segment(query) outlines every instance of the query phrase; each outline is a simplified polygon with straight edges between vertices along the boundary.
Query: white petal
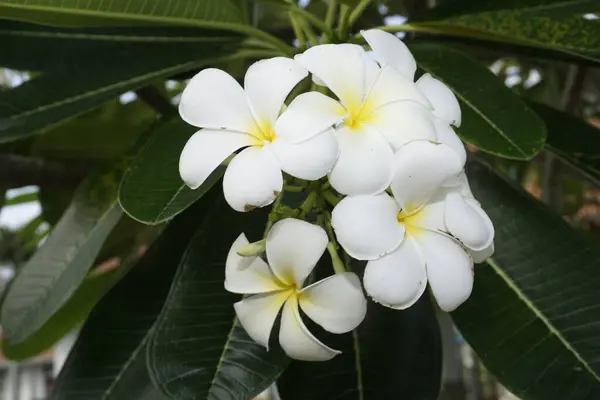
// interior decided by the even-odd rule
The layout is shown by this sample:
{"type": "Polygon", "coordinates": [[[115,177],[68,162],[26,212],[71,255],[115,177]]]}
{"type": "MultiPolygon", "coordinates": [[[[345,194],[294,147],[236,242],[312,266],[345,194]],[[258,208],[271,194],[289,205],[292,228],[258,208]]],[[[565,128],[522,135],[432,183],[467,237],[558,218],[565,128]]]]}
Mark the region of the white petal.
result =
{"type": "Polygon", "coordinates": [[[442,201],[431,202],[425,206],[416,213],[404,219],[406,224],[415,227],[425,229],[432,231],[447,232],[444,218],[446,206],[445,201],[441,200],[442,201]]]}
{"type": "Polygon", "coordinates": [[[460,160],[452,148],[442,144],[438,144],[427,141],[413,141],[401,147],[395,154],[395,174],[391,186],[395,198],[403,210],[409,212],[425,204],[446,181],[460,173],[463,166],[460,160]]]}
{"type": "Polygon", "coordinates": [[[356,274],[349,272],[336,274],[313,284],[303,289],[299,295],[299,301],[300,307],[308,317],[329,332],[339,334],[351,331],[363,321],[367,310],[367,303],[363,294],[359,278],[356,274]]]}
{"type": "Polygon", "coordinates": [[[255,125],[244,91],[234,78],[222,70],[212,68],[203,70],[193,77],[182,93],[179,108],[179,113],[183,120],[190,124],[198,127],[216,129],[227,129],[242,132],[251,132],[255,125]]]}
{"type": "Polygon", "coordinates": [[[259,257],[245,257],[239,256],[236,252],[238,248],[249,243],[243,232],[236,240],[231,247],[227,256],[225,274],[225,289],[233,293],[248,294],[261,293],[285,289],[285,287],[274,275],[267,264],[259,257]]]}
{"type": "Polygon", "coordinates": [[[421,252],[426,261],[427,274],[430,286],[438,304],[442,310],[450,312],[455,309],[470,296],[473,284],[473,261],[460,244],[452,238],[442,234],[424,230],[414,237],[421,248],[421,252]]]}
{"type": "Polygon", "coordinates": [[[458,101],[452,90],[439,80],[427,73],[420,77],[416,84],[425,95],[433,106],[434,114],[439,118],[448,123],[458,127],[461,123],[461,109],[458,101]]]}
{"type": "Polygon", "coordinates": [[[223,186],[225,198],[231,207],[238,211],[248,211],[271,204],[282,190],[283,182],[281,170],[276,157],[266,145],[264,148],[251,147],[244,150],[230,162],[224,175],[223,186]]]}
{"type": "Polygon", "coordinates": [[[283,57],[277,57],[258,61],[249,67],[246,73],[244,81],[244,86],[250,107],[256,120],[261,128],[269,127],[273,127],[286,98],[293,88],[303,79],[308,75],[308,72],[292,59],[283,57]]]}
{"type": "Polygon", "coordinates": [[[466,150],[464,145],[449,123],[445,122],[439,118],[435,118],[435,128],[437,135],[437,142],[444,144],[454,149],[463,164],[466,162],[466,156],[467,158],[466,150]]]}
{"type": "Polygon", "coordinates": [[[483,209],[477,205],[470,204],[458,192],[451,192],[446,196],[445,207],[445,223],[449,233],[461,242],[465,246],[472,250],[480,251],[490,246],[493,241],[494,235],[494,229],[493,224],[483,209]]]}
{"type": "Polygon", "coordinates": [[[460,193],[464,197],[475,200],[479,204],[474,198],[473,194],[470,187],[466,174],[463,170],[459,175],[448,180],[444,185],[447,190],[454,190],[460,193]]]}
{"type": "Polygon", "coordinates": [[[393,150],[383,135],[371,127],[363,126],[359,131],[348,128],[342,128],[335,132],[339,147],[339,157],[329,176],[330,183],[338,192],[348,195],[373,194],[379,193],[387,188],[392,180],[393,166],[393,150]]]}
{"type": "Polygon", "coordinates": [[[394,309],[404,309],[410,307],[421,297],[427,286],[425,263],[421,257],[412,238],[406,238],[398,249],[382,258],[368,262],[363,279],[364,287],[370,297],[376,302],[394,309]]]}
{"type": "Polygon", "coordinates": [[[295,284],[298,289],[302,287],[303,282],[313,269],[327,247],[328,239],[326,232],[319,226],[298,219],[288,218],[274,224],[267,237],[266,246],[267,259],[275,275],[283,282],[290,285],[295,284]]]}
{"type": "Polygon", "coordinates": [[[280,166],[283,171],[297,178],[308,180],[317,180],[328,174],[332,169],[338,157],[338,144],[332,128],[319,134],[318,135],[300,143],[290,143],[284,140],[277,138],[272,144],[272,149],[279,160],[280,166]]]}
{"type": "Polygon", "coordinates": [[[254,141],[253,137],[247,134],[229,131],[202,129],[190,137],[183,149],[179,161],[179,170],[181,178],[190,188],[195,189],[199,187],[208,177],[227,157],[240,148],[252,145],[254,141]]]}
{"type": "Polygon", "coordinates": [[[469,253],[475,263],[482,263],[492,256],[495,250],[495,247],[493,241],[488,247],[482,250],[478,251],[476,251],[470,250],[469,253]]]}
{"type": "Polygon", "coordinates": [[[412,54],[408,48],[399,38],[392,34],[378,29],[372,29],[365,31],[361,31],[362,35],[373,50],[377,59],[382,67],[389,65],[393,67],[409,79],[413,81],[416,70],[416,62],[412,54]]]}
{"type": "Polygon", "coordinates": [[[273,327],[276,318],[284,302],[293,294],[293,290],[285,290],[281,291],[254,295],[246,298],[234,304],[234,308],[241,324],[252,339],[268,349],[269,337],[273,327]]]}
{"type": "Polygon", "coordinates": [[[364,51],[361,46],[350,44],[326,44],[312,47],[301,54],[296,56],[295,60],[325,83],[330,90],[337,95],[346,108],[351,108],[359,107],[365,95],[365,82],[364,51]]]}
{"type": "Polygon", "coordinates": [[[381,69],[380,67],[373,57],[373,51],[364,53],[365,65],[365,85],[364,87],[367,94],[370,89],[379,75],[381,69]]]}
{"type": "Polygon", "coordinates": [[[431,105],[425,96],[416,85],[413,81],[407,78],[390,66],[382,68],[378,76],[369,91],[366,97],[361,111],[363,115],[367,115],[383,105],[393,102],[407,100],[414,101],[423,105],[428,108],[431,108],[431,105]]]}
{"type": "Polygon", "coordinates": [[[278,119],[275,126],[275,131],[279,139],[283,139],[294,143],[309,139],[338,123],[341,122],[346,111],[339,102],[323,94],[316,92],[308,92],[300,95],[294,99],[278,119]]]}
{"type": "Polygon", "coordinates": [[[395,151],[403,145],[414,140],[430,140],[435,141],[437,138],[433,115],[425,106],[413,101],[400,101],[387,104],[374,111],[368,118],[368,123],[374,127],[387,138],[395,151]]]}
{"type": "Polygon", "coordinates": [[[360,260],[373,260],[381,257],[391,252],[399,246],[402,241],[405,232],[404,225],[397,221],[398,206],[390,196],[385,193],[370,196],[350,196],[345,198],[337,204],[332,213],[332,226],[335,230],[336,236],[341,245],[351,257],[360,260]]]}
{"type": "Polygon", "coordinates": [[[279,340],[282,348],[289,357],[300,360],[307,361],[326,361],[331,359],[342,352],[330,348],[318,340],[307,328],[301,319],[299,312],[297,298],[291,298],[286,302],[282,313],[281,324],[279,335],[279,340]]]}

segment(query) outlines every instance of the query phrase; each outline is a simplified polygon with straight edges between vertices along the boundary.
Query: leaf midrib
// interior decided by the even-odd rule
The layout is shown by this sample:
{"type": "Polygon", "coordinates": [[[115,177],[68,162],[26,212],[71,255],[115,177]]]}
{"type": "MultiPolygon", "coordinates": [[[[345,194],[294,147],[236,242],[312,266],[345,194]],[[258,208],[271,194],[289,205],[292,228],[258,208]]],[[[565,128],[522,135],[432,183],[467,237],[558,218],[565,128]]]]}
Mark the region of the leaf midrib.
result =
{"type": "Polygon", "coordinates": [[[495,261],[493,258],[488,258],[487,263],[501,279],[505,281],[509,288],[515,292],[515,293],[536,316],[545,324],[549,331],[557,337],[569,352],[571,352],[574,356],[582,365],[587,372],[598,382],[600,382],[600,376],[594,371],[583,357],[579,353],[576,349],[571,346],[571,345],[562,334],[552,323],[521,290],[514,282],[501,268],[495,261]]]}

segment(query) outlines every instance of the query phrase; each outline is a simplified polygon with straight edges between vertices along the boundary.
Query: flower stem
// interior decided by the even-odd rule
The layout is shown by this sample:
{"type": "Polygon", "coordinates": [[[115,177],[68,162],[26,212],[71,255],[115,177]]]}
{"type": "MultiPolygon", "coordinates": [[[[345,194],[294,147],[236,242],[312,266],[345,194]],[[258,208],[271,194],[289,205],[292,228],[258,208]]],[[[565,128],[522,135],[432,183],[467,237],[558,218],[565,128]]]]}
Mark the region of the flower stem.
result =
{"type": "Polygon", "coordinates": [[[349,26],[352,26],[360,17],[366,8],[368,7],[372,0],[361,0],[360,2],[354,9],[351,13],[349,17],[349,26]]]}
{"type": "Polygon", "coordinates": [[[325,19],[325,23],[328,28],[331,29],[333,28],[337,7],[337,0],[330,0],[329,3],[325,19]]]}
{"type": "Polygon", "coordinates": [[[347,4],[342,4],[340,8],[340,12],[338,18],[338,25],[337,29],[338,37],[342,39],[346,38],[348,34],[348,21],[350,12],[350,8],[347,4]]]}
{"type": "MultiPolygon", "coordinates": [[[[284,191],[281,191],[278,196],[273,203],[272,209],[270,213],[269,214],[269,218],[267,223],[265,229],[263,236],[264,237],[266,238],[274,222],[274,218],[270,218],[275,215],[276,215],[281,205],[282,199],[283,199],[284,191]]],[[[285,182],[284,180],[284,184],[285,186],[285,182]]]]}
{"type": "Polygon", "coordinates": [[[317,38],[311,26],[305,19],[301,19],[300,21],[301,25],[310,45],[315,47],[319,43],[317,38]]]}
{"type": "Polygon", "coordinates": [[[335,273],[342,273],[346,272],[346,269],[344,263],[339,256],[336,249],[336,244],[330,241],[327,246],[327,249],[330,255],[332,262],[333,268],[335,273]]]}
{"type": "Polygon", "coordinates": [[[290,192],[294,192],[298,193],[304,191],[305,188],[300,186],[288,185],[286,185],[283,187],[284,191],[290,192]]]}
{"type": "Polygon", "coordinates": [[[334,207],[340,202],[340,198],[336,195],[330,190],[327,190],[323,192],[323,196],[326,201],[334,207]]]}
{"type": "Polygon", "coordinates": [[[304,9],[295,6],[292,11],[293,12],[299,15],[306,21],[311,24],[325,35],[325,34],[333,37],[334,33],[330,25],[329,25],[321,19],[309,12],[304,9]]]}
{"type": "Polygon", "coordinates": [[[292,12],[289,12],[289,16],[293,29],[295,35],[298,41],[299,47],[302,48],[306,48],[307,46],[307,42],[303,32],[299,18],[292,12]]]}
{"type": "Polygon", "coordinates": [[[311,212],[314,206],[317,199],[317,194],[315,191],[311,191],[300,207],[300,212],[299,217],[303,219],[304,218],[311,212]]]}

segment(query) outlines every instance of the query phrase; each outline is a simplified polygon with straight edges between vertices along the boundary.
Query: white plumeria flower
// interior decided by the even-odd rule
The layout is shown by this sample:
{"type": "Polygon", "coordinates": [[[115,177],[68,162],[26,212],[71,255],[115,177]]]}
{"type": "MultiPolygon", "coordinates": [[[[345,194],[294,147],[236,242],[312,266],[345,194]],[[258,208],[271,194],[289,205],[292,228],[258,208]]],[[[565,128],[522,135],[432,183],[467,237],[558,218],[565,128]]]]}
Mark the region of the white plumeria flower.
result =
{"type": "Polygon", "coordinates": [[[326,249],[328,241],[327,235],[321,227],[292,218],[282,220],[274,224],[266,239],[266,257],[269,264],[258,257],[241,257],[235,251],[249,242],[242,233],[233,244],[227,258],[225,288],[232,293],[253,294],[234,304],[239,321],[251,338],[268,349],[269,338],[278,313],[283,306],[279,339],[281,346],[289,357],[307,361],[326,361],[340,353],[319,341],[307,328],[300,317],[299,309],[327,331],[338,334],[348,332],[357,327],[366,315],[366,300],[362,291],[359,278],[352,272],[339,273],[307,286],[304,282],[326,249]]]}
{"type": "Polygon", "coordinates": [[[271,204],[282,189],[282,171],[302,179],[315,180],[324,176],[330,171],[338,156],[338,147],[332,130],[327,130],[327,125],[323,126],[309,138],[298,137],[296,130],[279,126],[278,119],[286,98],[292,89],[309,73],[292,59],[280,57],[255,62],[246,72],[243,89],[228,73],[218,69],[206,69],[194,76],[182,94],[179,110],[181,117],[190,124],[202,128],[189,139],[182,152],[179,164],[180,175],[186,184],[193,189],[198,188],[207,178],[226,158],[239,149],[246,148],[231,160],[224,175],[223,188],[226,200],[235,210],[246,211],[271,204]]]}
{"type": "Polygon", "coordinates": [[[300,95],[290,106],[282,117],[282,126],[294,126],[297,131],[312,134],[333,121],[340,123],[335,132],[340,150],[339,158],[329,174],[329,182],[340,193],[350,195],[379,193],[390,185],[392,177],[393,151],[404,144],[414,139],[435,140],[436,136],[431,104],[413,81],[388,66],[380,68],[374,60],[370,59],[360,46],[349,44],[328,44],[313,47],[294,58],[330,89],[339,98],[340,102],[316,92],[300,95]]]}
{"type": "MultiPolygon", "coordinates": [[[[450,125],[459,127],[461,123],[461,111],[459,103],[454,94],[445,84],[433,77],[428,73],[424,73],[416,83],[417,86],[433,106],[433,113],[435,117],[436,141],[447,145],[453,148],[464,163],[466,159],[466,151],[463,144],[450,125]]],[[[373,51],[376,59],[382,67],[391,66],[413,82],[416,70],[416,61],[407,46],[397,37],[390,33],[375,29],[360,32],[373,51]]]]}
{"type": "Polygon", "coordinates": [[[395,176],[391,186],[393,198],[385,192],[374,196],[362,196],[346,197],[333,209],[332,222],[339,242],[351,257],[362,260],[369,260],[363,280],[366,291],[375,301],[392,308],[403,309],[415,303],[425,290],[428,281],[439,306],[446,311],[453,310],[468,298],[472,290],[473,280],[471,251],[478,252],[490,249],[494,234],[493,224],[477,202],[464,196],[458,188],[449,189],[441,186],[448,181],[456,179],[464,166],[453,149],[448,146],[425,141],[414,141],[400,148],[395,156],[395,176]]]}

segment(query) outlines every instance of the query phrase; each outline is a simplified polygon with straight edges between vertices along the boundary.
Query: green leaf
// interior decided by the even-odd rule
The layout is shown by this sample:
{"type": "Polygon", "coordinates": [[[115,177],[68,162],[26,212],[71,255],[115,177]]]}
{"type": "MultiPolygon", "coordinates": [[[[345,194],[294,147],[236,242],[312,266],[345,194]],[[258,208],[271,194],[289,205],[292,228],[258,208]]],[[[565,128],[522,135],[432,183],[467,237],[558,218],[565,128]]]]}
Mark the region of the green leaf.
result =
{"type": "Polygon", "coordinates": [[[529,105],[539,116],[543,118],[549,128],[546,146],[551,151],[559,156],[597,181],[600,181],[600,130],[584,121],[569,114],[538,103],[530,102],[529,105]]]}
{"type": "Polygon", "coordinates": [[[596,20],[583,18],[586,13],[596,13],[600,11],[596,0],[563,1],[555,0],[528,0],[522,1],[514,0],[506,2],[478,1],[471,0],[453,9],[454,4],[426,13],[410,24],[429,30],[455,35],[473,37],[553,49],[594,60],[600,62],[600,23],[596,20]]]}
{"type": "Polygon", "coordinates": [[[117,188],[122,168],[120,164],[108,172],[93,174],[82,184],[72,202],[44,244],[20,271],[13,281],[0,308],[0,322],[6,342],[15,345],[25,340],[49,320],[65,303],[79,287],[101,248],[104,241],[122,216],[122,211],[117,201],[117,188]]]}
{"type": "Polygon", "coordinates": [[[225,400],[249,399],[266,389],[284,369],[289,360],[281,350],[274,348],[270,351],[251,340],[236,320],[233,305],[241,297],[225,291],[223,283],[225,278],[225,262],[230,246],[241,232],[245,232],[251,240],[261,238],[268,211],[264,209],[250,213],[240,213],[231,209],[222,198],[209,210],[209,214],[190,244],[182,261],[148,347],[149,369],[154,382],[169,397],[181,400],[192,399],[225,400]]]}
{"type": "Polygon", "coordinates": [[[65,68],[48,72],[13,89],[0,92],[0,143],[19,139],[33,134],[46,132],[59,123],[91,109],[124,92],[142,87],[155,80],[205,65],[231,49],[221,44],[206,45],[188,44],[153,44],[141,43],[133,45],[122,44],[110,51],[96,53],[65,68]]]}
{"type": "Polygon", "coordinates": [[[119,399],[135,399],[134,393],[144,392],[152,386],[146,369],[145,356],[145,342],[167,296],[174,275],[180,260],[188,244],[214,200],[218,192],[216,188],[211,193],[168,224],[160,236],[151,246],[140,261],[101,301],[94,309],[82,329],[79,337],[57,380],[52,396],[53,400],[66,399],[70,400],[119,399]]]}
{"type": "Polygon", "coordinates": [[[427,295],[409,309],[402,311],[392,310],[369,301],[366,318],[352,334],[336,335],[338,342],[333,347],[344,352],[328,362],[313,363],[293,361],[278,381],[278,387],[282,398],[286,400],[321,399],[360,400],[372,400],[400,398],[407,400],[436,400],[439,394],[441,379],[442,353],[440,333],[435,312],[427,295]]]}
{"type": "Polygon", "coordinates": [[[514,159],[530,159],[542,149],[546,138],[546,128],[542,120],[528,108],[526,104],[483,65],[464,54],[450,48],[436,44],[423,43],[409,46],[420,67],[442,81],[453,90],[461,105],[462,113],[462,124],[457,132],[463,140],[486,152],[502,157],[514,159]]]}
{"type": "Polygon", "coordinates": [[[468,170],[473,192],[493,221],[496,229],[496,250],[488,265],[476,266],[474,290],[468,301],[451,314],[457,326],[489,370],[510,390],[522,399],[600,399],[600,300],[598,293],[600,254],[596,246],[588,242],[559,217],[524,192],[514,188],[484,166],[475,163],[468,170]]]}
{"type": "Polygon", "coordinates": [[[156,224],[173,217],[188,207],[205,194],[224,174],[225,168],[220,166],[205,182],[200,188],[193,190],[186,186],[179,175],[178,162],[182,150],[189,137],[198,130],[184,122],[177,116],[158,127],[141,149],[126,171],[119,189],[119,200],[125,212],[133,218],[143,223],[150,224],[156,224]]]}
{"type": "Polygon", "coordinates": [[[155,24],[166,25],[184,25],[204,27],[217,27],[229,24],[239,24],[243,23],[241,12],[231,0],[204,0],[191,3],[187,0],[171,0],[167,2],[159,0],[144,1],[140,0],[112,1],[93,0],[84,2],[77,0],[0,0],[0,13],[4,18],[41,23],[54,26],[117,25],[123,26],[136,24],[143,25],[155,24]]]}

